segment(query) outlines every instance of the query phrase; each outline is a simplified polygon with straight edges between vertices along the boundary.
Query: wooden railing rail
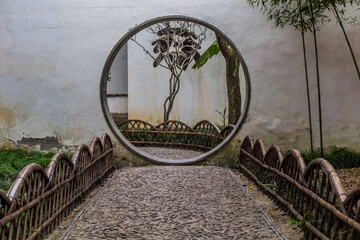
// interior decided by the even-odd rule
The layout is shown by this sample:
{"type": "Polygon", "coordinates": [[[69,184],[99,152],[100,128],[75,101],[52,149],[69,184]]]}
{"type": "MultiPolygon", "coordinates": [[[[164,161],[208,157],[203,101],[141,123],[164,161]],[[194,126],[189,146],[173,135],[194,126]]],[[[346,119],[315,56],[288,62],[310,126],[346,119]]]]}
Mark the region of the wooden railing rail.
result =
{"type": "Polygon", "coordinates": [[[207,120],[203,120],[197,123],[193,128],[182,122],[173,120],[165,122],[155,126],[144,121],[134,119],[136,120],[128,120],[116,125],[126,139],[136,146],[142,147],[153,146],[177,148],[185,148],[200,151],[208,151],[220,144],[231,132],[236,127],[230,124],[221,131],[219,129],[216,125],[207,120]]]}
{"type": "Polygon", "coordinates": [[[75,152],[71,160],[64,154],[59,153],[54,155],[46,170],[37,164],[28,164],[18,175],[7,194],[0,191],[1,210],[0,213],[0,239],[42,239],[52,232],[53,229],[57,227],[64,217],[70,214],[72,210],[82,202],[85,196],[113,171],[113,150],[111,140],[107,134],[103,134],[101,139],[94,138],[89,148],[85,145],[80,145],[75,152]]]}
{"type": "Polygon", "coordinates": [[[284,158],[280,148],[276,145],[271,146],[267,152],[265,146],[260,138],[254,143],[252,136],[247,136],[244,140],[241,147],[238,166],[241,171],[250,178],[264,191],[273,199],[278,202],[294,216],[298,219],[300,225],[304,226],[306,239],[360,239],[360,188],[356,189],[348,194],[345,190],[334,168],[327,160],[319,158],[313,160],[306,166],[300,152],[294,149],[288,151],[284,158]]]}

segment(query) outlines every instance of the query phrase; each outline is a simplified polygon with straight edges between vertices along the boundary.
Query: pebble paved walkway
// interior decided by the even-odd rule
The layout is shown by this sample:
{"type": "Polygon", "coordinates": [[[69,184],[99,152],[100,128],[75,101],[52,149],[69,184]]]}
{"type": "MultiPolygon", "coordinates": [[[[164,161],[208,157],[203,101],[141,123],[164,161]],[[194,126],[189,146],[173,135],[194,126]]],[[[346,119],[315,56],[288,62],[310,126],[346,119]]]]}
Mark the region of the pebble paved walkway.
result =
{"type": "Polygon", "coordinates": [[[183,149],[161,148],[159,147],[138,147],[142,150],[149,154],[160,158],[167,159],[171,159],[175,160],[191,158],[199,156],[205,153],[191,150],[183,149]]]}
{"type": "Polygon", "coordinates": [[[186,166],[182,167],[174,166],[155,166],[140,168],[129,168],[123,169],[101,194],[101,195],[73,227],[67,239],[264,239],[279,239],[273,230],[265,221],[263,217],[241,190],[227,169],[218,167],[186,166]]]}

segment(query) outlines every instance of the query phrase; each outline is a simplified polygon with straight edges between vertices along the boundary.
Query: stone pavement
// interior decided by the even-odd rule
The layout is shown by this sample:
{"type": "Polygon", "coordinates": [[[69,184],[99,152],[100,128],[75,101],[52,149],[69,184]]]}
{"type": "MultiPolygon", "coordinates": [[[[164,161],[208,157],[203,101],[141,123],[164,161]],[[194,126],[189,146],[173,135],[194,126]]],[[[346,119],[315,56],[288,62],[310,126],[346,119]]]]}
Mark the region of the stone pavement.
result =
{"type": "Polygon", "coordinates": [[[171,159],[176,160],[192,158],[202,155],[204,152],[195,151],[187,149],[176,149],[172,148],[154,147],[140,147],[138,148],[149,154],[153,156],[154,156],[165,159],[171,159]]]}
{"type": "Polygon", "coordinates": [[[66,238],[71,239],[264,239],[279,239],[275,232],[265,220],[263,216],[254,206],[240,188],[227,169],[219,167],[187,166],[153,166],[137,168],[126,168],[121,171],[86,211],[80,220],[74,224],[66,238]]]}

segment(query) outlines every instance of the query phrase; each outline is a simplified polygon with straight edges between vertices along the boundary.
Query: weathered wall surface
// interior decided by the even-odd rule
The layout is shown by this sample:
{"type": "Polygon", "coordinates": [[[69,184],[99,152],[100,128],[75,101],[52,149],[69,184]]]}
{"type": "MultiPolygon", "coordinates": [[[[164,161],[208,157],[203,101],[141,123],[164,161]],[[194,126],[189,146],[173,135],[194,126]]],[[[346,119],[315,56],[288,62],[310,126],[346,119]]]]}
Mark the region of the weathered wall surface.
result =
{"type": "Polygon", "coordinates": [[[119,52],[115,58],[111,68],[110,73],[109,79],[107,87],[107,93],[110,94],[127,94],[128,92],[128,50],[127,43],[119,52]]]}
{"type": "MultiPolygon", "coordinates": [[[[132,27],[146,20],[163,15],[178,14],[192,16],[209,22],[219,28],[232,39],[241,52],[248,66],[252,83],[252,99],[247,121],[233,143],[250,133],[257,137],[263,137],[266,143],[279,143],[283,148],[294,147],[304,149],[308,147],[306,95],[303,72],[300,35],[289,28],[274,30],[261,14],[247,5],[246,1],[232,0],[167,1],[163,0],[145,1],[116,0],[97,1],[41,0],[37,1],[1,0],[0,5],[0,136],[1,144],[18,143],[28,144],[32,139],[46,150],[49,138],[52,146],[73,146],[83,143],[88,143],[93,136],[100,136],[102,132],[111,132],[106,122],[100,105],[99,86],[101,73],[107,56],[117,41],[132,27]]],[[[333,23],[323,28],[319,35],[321,83],[322,90],[325,145],[344,145],[359,148],[360,88],[348,50],[339,27],[333,23]]],[[[316,109],[317,104],[314,62],[311,36],[307,36],[310,69],[315,133],[318,127],[316,109]]],[[[357,58],[360,59],[360,34],[357,27],[347,26],[350,39],[354,46],[357,58]]],[[[129,151],[117,143],[117,152],[126,159],[135,161],[136,156],[130,156],[129,151]]],[[[234,154],[230,145],[223,152],[234,154]]]]}
{"type": "MultiPolygon", "coordinates": [[[[110,112],[124,112],[120,109],[127,109],[129,119],[140,119],[155,125],[162,123],[164,116],[164,102],[169,94],[169,85],[170,71],[160,66],[156,68],[153,67],[154,58],[158,57],[153,51],[152,42],[156,40],[158,36],[145,30],[136,34],[136,43],[131,40],[121,49],[114,61],[111,68],[111,81],[108,82],[108,93],[123,93],[129,89],[128,101],[118,98],[108,97],[108,101],[110,112]],[[124,104],[129,104],[125,108],[124,104]]],[[[217,111],[223,112],[228,106],[226,78],[226,66],[225,59],[220,52],[218,55],[214,56],[203,66],[199,69],[194,70],[192,67],[195,61],[191,62],[186,70],[182,74],[180,78],[180,90],[176,96],[173,108],[170,115],[170,119],[179,120],[191,126],[204,119],[206,119],[218,125],[222,125],[222,117],[217,111]]],[[[201,54],[206,51],[216,39],[215,34],[212,30],[203,27],[206,31],[206,38],[202,41],[201,48],[197,51],[201,54]]],[[[242,103],[244,103],[246,93],[245,78],[241,68],[239,76],[240,80],[242,103]]],[[[162,61],[161,65],[166,66],[165,61],[162,61]]]]}
{"type": "MultiPolygon", "coordinates": [[[[226,69],[224,58],[220,53],[211,59],[201,68],[197,70],[192,69],[194,61],[191,62],[186,70],[182,74],[180,78],[180,89],[175,99],[174,105],[170,115],[170,119],[182,121],[188,125],[193,126],[201,120],[206,119],[216,123],[221,123],[221,117],[215,110],[222,111],[227,106],[226,69]]],[[[165,100],[169,95],[169,85],[170,71],[160,66],[153,68],[153,59],[146,54],[142,48],[132,41],[129,41],[128,45],[129,61],[129,119],[140,119],[155,125],[163,123],[164,109],[163,105],[165,100]]],[[[153,46],[151,46],[152,41],[157,40],[155,35],[144,30],[137,34],[136,41],[156,57],[157,55],[152,52],[153,46]]],[[[216,40],[215,33],[208,29],[205,39],[199,52],[202,53],[216,40]]],[[[161,63],[166,65],[164,61],[161,63]]]]}
{"type": "Polygon", "coordinates": [[[128,95],[127,97],[128,91],[128,59],[127,46],[125,46],[116,56],[112,65],[109,76],[109,80],[107,83],[107,90],[108,102],[109,108],[111,113],[119,114],[123,114],[127,115],[128,111],[128,95]]]}
{"type": "Polygon", "coordinates": [[[109,108],[112,114],[113,113],[118,113],[127,114],[128,112],[128,97],[126,96],[117,96],[115,97],[108,97],[108,102],[109,108]]]}

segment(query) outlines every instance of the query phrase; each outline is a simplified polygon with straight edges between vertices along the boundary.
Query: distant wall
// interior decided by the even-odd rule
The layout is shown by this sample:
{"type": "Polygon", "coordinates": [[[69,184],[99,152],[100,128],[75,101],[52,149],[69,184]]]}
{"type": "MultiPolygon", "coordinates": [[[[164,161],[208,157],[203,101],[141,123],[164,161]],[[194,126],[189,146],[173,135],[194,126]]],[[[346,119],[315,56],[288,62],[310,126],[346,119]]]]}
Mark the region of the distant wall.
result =
{"type": "MultiPolygon", "coordinates": [[[[194,61],[190,63],[186,71],[184,71],[180,78],[180,89],[175,99],[174,106],[169,118],[175,120],[180,120],[192,126],[202,119],[207,119],[216,122],[220,122],[220,117],[216,110],[222,111],[227,105],[226,79],[225,66],[225,60],[223,56],[219,54],[208,61],[203,67],[198,70],[193,70],[192,68],[194,61]]],[[[136,43],[129,41],[128,45],[129,61],[129,119],[141,119],[154,124],[158,124],[163,122],[164,109],[163,106],[165,100],[169,95],[169,85],[170,71],[160,66],[153,68],[153,59],[146,54],[136,43]]],[[[156,56],[152,51],[151,41],[155,41],[156,37],[146,31],[141,31],[137,36],[137,41],[139,42],[155,56],[156,56]]],[[[212,44],[215,39],[215,34],[209,30],[206,38],[199,52],[203,52],[212,44]]]]}
{"type": "MultiPolygon", "coordinates": [[[[248,119],[234,141],[241,139],[247,134],[252,134],[256,137],[263,137],[266,143],[277,143],[285,148],[294,147],[302,149],[308,148],[308,131],[307,108],[300,35],[291,28],[275,29],[258,10],[248,6],[247,1],[231,0],[166,1],[162,0],[146,1],[114,0],[98,1],[42,0],[36,1],[2,0],[0,4],[0,144],[20,144],[29,145],[29,141],[33,140],[43,146],[76,146],[81,143],[86,143],[94,136],[100,136],[102,132],[111,132],[106,122],[101,108],[99,90],[100,78],[105,61],[109,53],[118,40],[131,28],[144,21],[159,16],[178,14],[191,16],[207,21],[219,28],[232,39],[241,52],[248,66],[252,83],[252,96],[248,119]],[[53,145],[42,145],[49,138],[53,141],[53,145]]],[[[349,53],[340,29],[334,22],[323,27],[319,34],[320,66],[323,108],[325,146],[336,145],[359,147],[360,87],[349,53]]],[[[314,60],[312,37],[307,34],[306,39],[309,49],[310,80],[314,119],[314,131],[318,143],[317,105],[314,60]]],[[[346,25],[357,59],[360,59],[360,34],[358,26],[346,25]]],[[[133,156],[111,135],[119,153],[130,161],[135,161],[133,156]]],[[[189,87],[183,87],[184,92],[199,93],[189,87]]],[[[148,94],[145,88],[138,94],[148,94]]],[[[199,106],[193,112],[198,112],[199,106]]]]}
{"type": "MultiPolygon", "coordinates": [[[[128,98],[127,107],[129,119],[140,119],[156,125],[163,122],[164,109],[163,106],[165,100],[169,94],[169,85],[170,71],[160,66],[153,68],[153,59],[148,55],[150,54],[154,57],[158,56],[153,51],[154,47],[150,44],[157,39],[157,35],[144,30],[136,35],[136,43],[130,40],[126,45],[122,47],[111,68],[111,73],[112,79],[109,83],[108,88],[108,92],[113,93],[121,93],[125,91],[128,93],[128,98]],[[150,53],[145,52],[138,44],[142,45],[150,53]],[[126,73],[126,78],[120,77],[122,72],[126,73]],[[126,81],[126,85],[121,82],[126,81]]],[[[191,62],[186,70],[182,74],[180,78],[180,90],[175,99],[174,106],[170,115],[170,119],[182,121],[192,126],[201,120],[206,119],[221,126],[222,116],[216,111],[222,111],[228,107],[226,76],[226,66],[224,58],[220,52],[217,56],[213,56],[202,68],[195,70],[191,68],[196,61],[191,62]]],[[[109,96],[108,100],[111,113],[123,111],[124,99],[109,96]]],[[[206,51],[209,46],[216,40],[215,33],[208,28],[206,32],[206,37],[198,51],[200,54],[206,51]]],[[[240,70],[242,101],[244,103],[246,89],[244,76],[242,70],[240,70]]],[[[166,65],[163,60],[162,65],[166,65]]]]}
{"type": "Polygon", "coordinates": [[[126,96],[118,96],[114,95],[116,96],[110,96],[108,97],[108,101],[109,109],[110,107],[112,113],[128,113],[128,97],[126,96]]]}
{"type": "Polygon", "coordinates": [[[120,121],[128,119],[128,48],[126,44],[120,51],[116,57],[112,65],[109,76],[109,80],[107,84],[108,103],[110,111],[113,115],[115,121],[120,121]]]}
{"type": "Polygon", "coordinates": [[[108,81],[107,89],[107,93],[110,94],[128,94],[128,48],[126,43],[121,50],[119,52],[115,58],[110,71],[110,81],[108,81]]]}

